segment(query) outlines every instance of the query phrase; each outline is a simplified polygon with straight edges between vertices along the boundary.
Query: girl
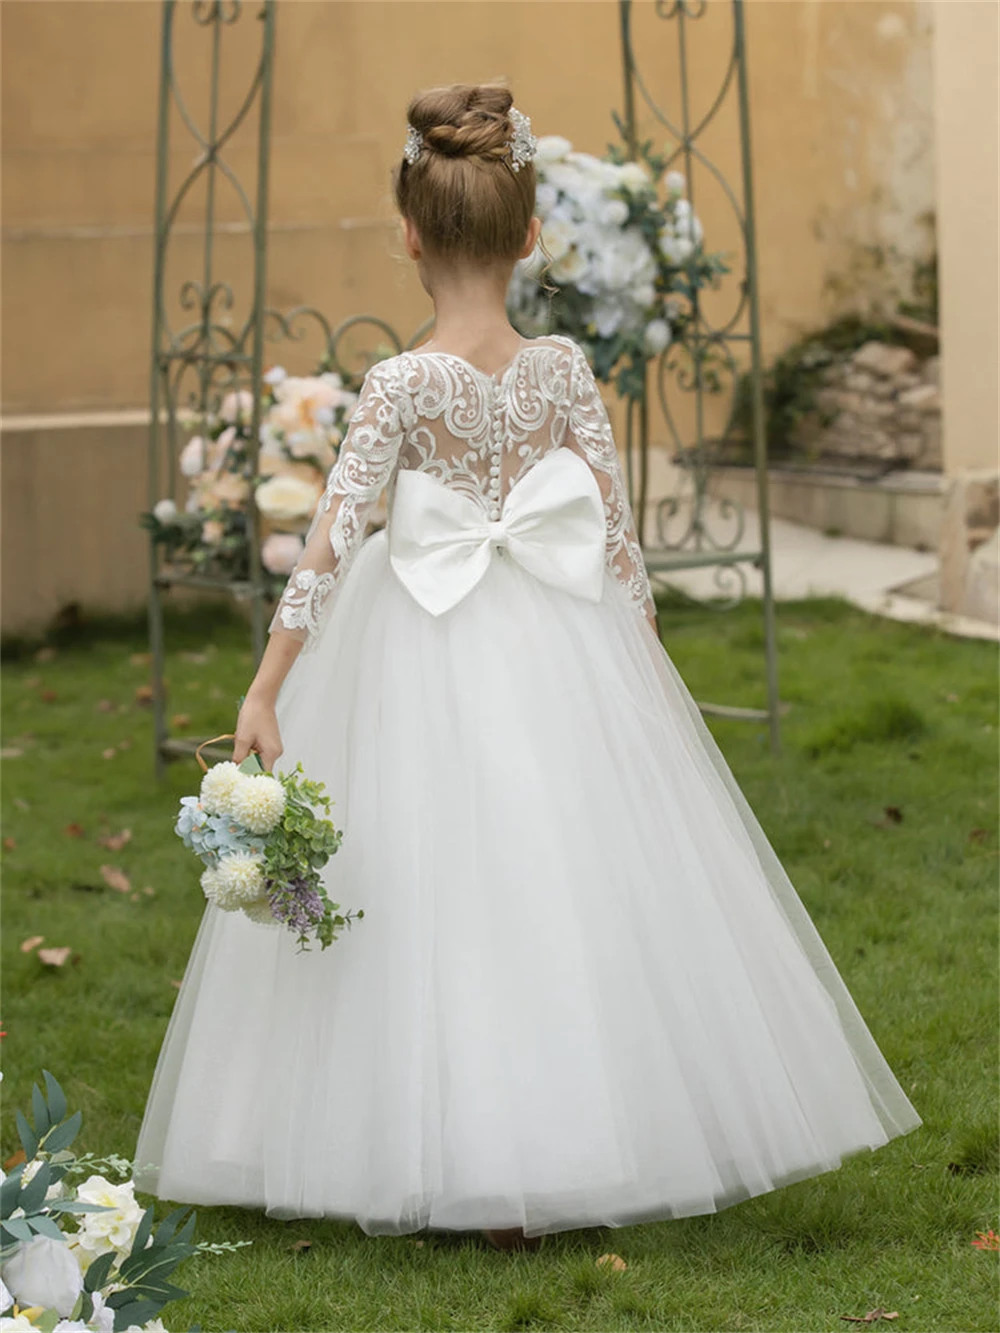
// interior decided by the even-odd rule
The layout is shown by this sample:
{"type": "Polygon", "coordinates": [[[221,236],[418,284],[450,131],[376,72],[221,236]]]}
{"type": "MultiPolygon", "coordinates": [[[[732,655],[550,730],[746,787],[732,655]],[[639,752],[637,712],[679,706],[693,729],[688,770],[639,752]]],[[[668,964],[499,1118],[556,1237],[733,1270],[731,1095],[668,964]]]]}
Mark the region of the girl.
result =
{"type": "Polygon", "coordinates": [[[331,898],[366,915],[328,951],[297,954],[291,933],[207,906],[157,1067],[137,1148],[139,1185],[174,1201],[250,1205],[278,1217],[354,1218],[368,1234],[480,1229],[500,1248],[532,1247],[549,1231],[702,1214],[838,1166],[846,1155],[877,1148],[920,1124],[663,648],[607,414],[584,354],[568,337],[521,338],[505,317],[505,294],[515,261],[532,253],[538,240],[531,128],[500,85],[437,89],[415,97],[394,186],[408,252],[436,308],[433,340],[371,367],[302,555],[273,618],[268,646],[238,717],[235,761],[257,750],[266,768],[300,762],[333,793],[346,840],[327,870],[331,898]],[[366,520],[387,486],[389,525],[365,541],[366,520]]]}

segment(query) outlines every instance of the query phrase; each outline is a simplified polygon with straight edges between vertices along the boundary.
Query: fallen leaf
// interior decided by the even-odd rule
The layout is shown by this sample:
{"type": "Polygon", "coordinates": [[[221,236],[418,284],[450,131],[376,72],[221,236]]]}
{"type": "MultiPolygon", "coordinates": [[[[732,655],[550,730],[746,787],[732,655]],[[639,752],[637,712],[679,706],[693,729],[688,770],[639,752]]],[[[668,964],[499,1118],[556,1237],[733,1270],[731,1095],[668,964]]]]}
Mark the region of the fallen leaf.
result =
{"type": "Polygon", "coordinates": [[[984,1250],[993,1251],[1000,1250],[1000,1238],[994,1230],[990,1229],[988,1232],[976,1232],[976,1239],[970,1242],[972,1246],[984,1250]]]}
{"type": "Polygon", "coordinates": [[[208,652],[185,651],[180,653],[181,660],[197,665],[204,665],[208,663],[210,659],[208,652]]]}
{"type": "Polygon", "coordinates": [[[109,713],[115,710],[115,704],[110,699],[100,699],[95,706],[97,712],[109,713]]]}
{"type": "Polygon", "coordinates": [[[959,696],[952,692],[948,692],[945,696],[946,701],[950,703],[955,703],[959,701],[959,696]]]}
{"type": "Polygon", "coordinates": [[[115,757],[117,753],[116,747],[108,747],[102,751],[102,757],[107,760],[115,757]]]}
{"type": "Polygon", "coordinates": [[[828,849],[832,846],[831,839],[827,838],[823,840],[823,844],[824,849],[828,849]]]}
{"type": "Polygon", "coordinates": [[[135,691],[135,702],[143,707],[152,703],[154,694],[153,687],[147,684],[137,687],[135,691]]]}
{"type": "Polygon", "coordinates": [[[129,661],[132,666],[144,666],[149,664],[151,660],[151,654],[148,652],[138,652],[130,655],[129,661]]]}
{"type": "Polygon", "coordinates": [[[42,702],[50,703],[57,701],[58,697],[57,692],[51,689],[45,689],[40,692],[39,697],[42,702]]]}
{"type": "Polygon", "coordinates": [[[0,749],[0,758],[7,759],[22,757],[24,752],[21,748],[14,746],[5,746],[0,749]]]}
{"type": "Polygon", "coordinates": [[[41,935],[34,935],[23,940],[19,946],[21,953],[28,953],[44,942],[45,937],[41,935]]]}
{"type": "Polygon", "coordinates": [[[293,1251],[301,1253],[307,1252],[311,1249],[312,1243],[309,1239],[301,1239],[292,1243],[289,1248],[293,1251]]]}
{"type": "Polygon", "coordinates": [[[970,842],[979,843],[985,842],[988,837],[988,831],[984,828],[976,827],[971,830],[968,836],[970,842]]]}
{"type": "Polygon", "coordinates": [[[13,804],[19,809],[23,811],[27,811],[31,809],[30,803],[19,797],[15,797],[13,804]]]}
{"type": "Polygon", "coordinates": [[[78,838],[85,836],[85,831],[82,825],[76,822],[72,822],[66,826],[64,831],[67,836],[78,838]]]}
{"type": "Polygon", "coordinates": [[[11,836],[7,836],[3,838],[3,846],[4,850],[11,851],[15,850],[17,846],[16,840],[11,836]]]}
{"type": "Polygon", "coordinates": [[[618,1272],[626,1270],[628,1266],[626,1262],[619,1256],[613,1253],[607,1253],[597,1258],[596,1263],[597,1266],[608,1266],[614,1271],[618,1272]]]}
{"type": "Polygon", "coordinates": [[[119,833],[101,836],[97,840],[100,845],[112,851],[119,851],[132,839],[132,833],[130,829],[126,828],[119,833]]]}
{"type": "Polygon", "coordinates": [[[104,864],[99,868],[103,878],[110,887],[118,892],[127,893],[131,892],[131,883],[123,871],[111,865],[104,864]]]}
{"type": "Polygon", "coordinates": [[[40,686],[42,678],[38,675],[34,675],[24,680],[23,684],[28,689],[35,689],[40,686]]]}
{"type": "Polygon", "coordinates": [[[118,750],[123,752],[129,750],[132,746],[132,741],[128,737],[118,743],[118,750]]]}
{"type": "Polygon", "coordinates": [[[171,728],[175,730],[183,730],[190,726],[192,720],[190,715],[185,713],[179,713],[172,716],[171,721],[171,728]]]}
{"type": "Polygon", "coordinates": [[[130,901],[134,902],[138,902],[140,899],[140,894],[137,892],[133,892],[130,896],[130,901]]]}
{"type": "Polygon", "coordinates": [[[853,1316],[841,1315],[840,1318],[845,1321],[871,1323],[881,1320],[892,1320],[899,1317],[898,1312],[887,1312],[881,1308],[877,1308],[862,1316],[853,1316]]]}
{"type": "Polygon", "coordinates": [[[155,889],[149,885],[143,887],[142,893],[147,896],[155,896],[155,889]]]}
{"type": "Polygon", "coordinates": [[[60,967],[64,965],[72,953],[72,948],[68,946],[57,946],[38,950],[37,957],[44,963],[51,966],[60,967]]]}
{"type": "Polygon", "coordinates": [[[26,1161],[26,1155],[23,1148],[19,1149],[3,1162],[4,1169],[11,1170],[26,1161]]]}
{"type": "Polygon", "coordinates": [[[56,656],[56,650],[50,646],[46,646],[39,649],[34,655],[34,660],[40,663],[51,662],[56,656]]]}
{"type": "Polygon", "coordinates": [[[177,989],[181,989],[182,982],[179,980],[170,979],[170,984],[173,988],[177,989]]]}

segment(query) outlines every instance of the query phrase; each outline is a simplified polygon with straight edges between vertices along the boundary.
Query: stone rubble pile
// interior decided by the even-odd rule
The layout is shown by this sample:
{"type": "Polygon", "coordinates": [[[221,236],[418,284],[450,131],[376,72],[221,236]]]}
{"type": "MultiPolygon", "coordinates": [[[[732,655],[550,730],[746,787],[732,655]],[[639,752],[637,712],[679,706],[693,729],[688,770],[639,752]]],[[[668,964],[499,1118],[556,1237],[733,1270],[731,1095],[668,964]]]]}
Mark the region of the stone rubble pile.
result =
{"type": "Polygon", "coordinates": [[[936,355],[921,362],[909,348],[870,340],[849,356],[824,369],[823,382],[816,395],[817,409],[833,421],[824,427],[815,413],[802,422],[793,438],[795,444],[813,456],[833,455],[840,458],[875,460],[923,470],[942,469],[939,359],[936,355]]]}

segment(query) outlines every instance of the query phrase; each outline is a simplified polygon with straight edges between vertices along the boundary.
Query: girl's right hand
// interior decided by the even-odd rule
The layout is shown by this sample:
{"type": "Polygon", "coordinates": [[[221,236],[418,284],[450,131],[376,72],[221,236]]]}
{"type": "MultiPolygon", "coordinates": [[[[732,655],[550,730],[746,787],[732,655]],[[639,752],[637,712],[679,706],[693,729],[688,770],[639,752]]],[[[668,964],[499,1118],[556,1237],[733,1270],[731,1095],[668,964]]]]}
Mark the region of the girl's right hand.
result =
{"type": "Polygon", "coordinates": [[[280,734],[273,703],[256,698],[248,694],[243,703],[237,719],[233,761],[238,764],[247,758],[250,753],[256,751],[264,768],[270,773],[283,750],[280,734]]]}

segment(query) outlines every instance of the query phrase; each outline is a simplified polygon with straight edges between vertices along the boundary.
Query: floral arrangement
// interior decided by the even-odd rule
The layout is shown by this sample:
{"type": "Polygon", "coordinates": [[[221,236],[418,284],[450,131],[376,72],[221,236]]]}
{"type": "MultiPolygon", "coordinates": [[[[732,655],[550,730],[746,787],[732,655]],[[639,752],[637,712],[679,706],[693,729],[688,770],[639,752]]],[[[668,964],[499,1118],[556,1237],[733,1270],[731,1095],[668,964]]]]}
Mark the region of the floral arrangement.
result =
{"type": "Polygon", "coordinates": [[[169,1280],[179,1264],[196,1253],[228,1253],[252,1242],[194,1243],[195,1214],[182,1207],[154,1226],[154,1208],[142,1209],[135,1199],[134,1181],[114,1184],[102,1172],[127,1177],[135,1165],[125,1158],[75,1154],[71,1147],[81,1126],[81,1112],[69,1115],[65,1095],[55,1079],[46,1069],[44,1093],[36,1084],[32,1091],[32,1121],[19,1109],[16,1118],[23,1160],[6,1175],[0,1174],[0,1332],[15,1333],[167,1333],[158,1315],[169,1302],[188,1295],[169,1280]]]}
{"type": "Polygon", "coordinates": [[[200,881],[206,899],[224,911],[241,911],[256,923],[285,926],[297,934],[301,951],[307,949],[310,938],[318,939],[325,950],[337,937],[337,931],[363,917],[363,911],[339,913],[339,904],[331,903],[319,873],[339,847],[343,836],[329,819],[316,815],[315,806],[329,813],[330,800],[322,783],[305,779],[301,763],[293,771],[276,777],[262,770],[256,754],[239,765],[227,760],[206,770],[198,796],[182,798],[175,831],[206,865],[200,881]]]}
{"type": "Polygon", "coordinates": [[[703,251],[703,227],[685,196],[686,180],[681,172],[665,170],[666,160],[645,143],[639,148],[640,160],[626,160],[622,150],[612,146],[604,159],[574,150],[570,141],[557,135],[538,139],[536,210],[544,225],[536,252],[515,267],[507,298],[508,315],[525,337],[560,331],[580,342],[599,380],[615,381],[619,394],[636,398],[644,392],[646,363],[680,337],[690,319],[690,301],[698,288],[717,284],[719,275],[730,270],[723,257],[703,251]],[[547,296],[543,283],[554,289],[547,296]]]}
{"type": "Polygon", "coordinates": [[[260,516],[262,533],[261,562],[273,581],[272,593],[277,596],[301,554],[304,534],[315,510],[357,398],[338,374],[324,370],[309,377],[293,377],[278,365],[264,375],[257,476],[253,474],[250,451],[253,398],[246,388],[225,394],[216,413],[204,419],[201,433],[190,438],[181,452],[178,465],[189,486],[183,509],[171,498],[163,498],[141,519],[172,563],[191,572],[248,578],[247,509],[254,502],[260,516]]]}

